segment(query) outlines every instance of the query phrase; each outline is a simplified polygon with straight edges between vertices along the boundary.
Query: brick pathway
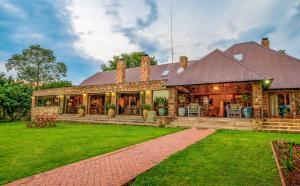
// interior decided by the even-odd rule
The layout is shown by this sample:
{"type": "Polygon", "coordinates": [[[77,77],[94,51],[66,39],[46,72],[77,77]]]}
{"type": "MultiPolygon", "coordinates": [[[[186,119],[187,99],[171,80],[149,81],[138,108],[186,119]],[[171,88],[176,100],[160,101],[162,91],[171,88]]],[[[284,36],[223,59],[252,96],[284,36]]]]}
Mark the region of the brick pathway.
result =
{"type": "Polygon", "coordinates": [[[161,162],[173,154],[181,150],[214,132],[213,129],[189,129],[164,136],[125,148],[113,152],[98,156],[62,167],[13,182],[7,185],[85,185],[110,185],[108,186],[117,185],[122,185],[127,183],[133,179],[138,175],[148,170],[161,162]]]}

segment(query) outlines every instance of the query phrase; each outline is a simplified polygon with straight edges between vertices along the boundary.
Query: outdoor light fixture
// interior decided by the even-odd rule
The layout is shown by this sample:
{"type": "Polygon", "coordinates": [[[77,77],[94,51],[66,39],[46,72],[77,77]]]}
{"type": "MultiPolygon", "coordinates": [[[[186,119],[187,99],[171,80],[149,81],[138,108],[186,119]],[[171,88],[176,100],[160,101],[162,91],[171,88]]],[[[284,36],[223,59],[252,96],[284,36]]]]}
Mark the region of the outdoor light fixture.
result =
{"type": "Polygon", "coordinates": [[[218,86],[214,86],[214,90],[219,90],[219,87],[218,86]]]}
{"type": "Polygon", "coordinates": [[[267,79],[266,81],[265,79],[265,84],[268,84],[266,85],[270,84],[271,81],[267,79]]]}
{"type": "Polygon", "coordinates": [[[83,93],[84,98],[87,94],[85,93],[83,93]]]}
{"type": "Polygon", "coordinates": [[[30,97],[33,99],[34,99],[34,96],[30,97]]]}
{"type": "Polygon", "coordinates": [[[151,91],[150,90],[146,90],[146,94],[149,95],[151,91]]]}
{"type": "Polygon", "coordinates": [[[111,95],[114,96],[115,96],[115,92],[112,92],[111,95]]]}

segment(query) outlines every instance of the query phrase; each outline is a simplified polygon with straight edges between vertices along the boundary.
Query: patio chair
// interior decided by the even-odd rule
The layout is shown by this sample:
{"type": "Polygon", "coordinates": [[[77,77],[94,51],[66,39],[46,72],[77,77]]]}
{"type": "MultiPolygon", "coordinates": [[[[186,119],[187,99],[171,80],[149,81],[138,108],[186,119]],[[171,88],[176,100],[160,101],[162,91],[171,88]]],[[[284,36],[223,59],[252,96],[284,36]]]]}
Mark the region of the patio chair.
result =
{"type": "Polygon", "coordinates": [[[231,104],[226,106],[227,116],[227,117],[231,118],[229,117],[233,118],[231,117],[237,117],[241,118],[242,116],[242,107],[238,104],[231,104]]]}
{"type": "Polygon", "coordinates": [[[132,110],[131,106],[127,105],[125,108],[124,114],[125,113],[127,115],[131,115],[132,114],[132,110]]]}
{"type": "Polygon", "coordinates": [[[187,108],[188,108],[188,117],[189,117],[194,114],[197,114],[195,115],[200,116],[200,110],[201,108],[199,104],[197,103],[190,103],[187,108]]]}
{"type": "Polygon", "coordinates": [[[138,115],[139,110],[137,106],[132,106],[132,115],[138,115]]]}

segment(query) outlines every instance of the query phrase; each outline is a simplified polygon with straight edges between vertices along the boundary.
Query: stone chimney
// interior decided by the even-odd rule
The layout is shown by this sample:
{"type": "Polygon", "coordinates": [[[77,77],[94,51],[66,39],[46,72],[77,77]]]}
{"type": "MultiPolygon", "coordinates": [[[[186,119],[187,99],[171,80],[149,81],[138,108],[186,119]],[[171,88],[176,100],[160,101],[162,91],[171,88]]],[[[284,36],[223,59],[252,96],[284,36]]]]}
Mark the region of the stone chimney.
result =
{"type": "Polygon", "coordinates": [[[125,81],[126,67],[126,63],[123,59],[119,59],[117,62],[116,77],[116,83],[124,83],[125,81]]]}
{"type": "Polygon", "coordinates": [[[186,69],[188,65],[188,60],[187,56],[180,56],[180,66],[181,68],[186,69]]]}
{"type": "Polygon", "coordinates": [[[262,38],[261,43],[262,46],[266,48],[270,48],[270,43],[268,38],[266,37],[264,38],[262,38]]]}
{"type": "Polygon", "coordinates": [[[150,56],[149,58],[148,54],[144,54],[141,59],[140,75],[140,81],[149,81],[150,79],[150,56]]]}

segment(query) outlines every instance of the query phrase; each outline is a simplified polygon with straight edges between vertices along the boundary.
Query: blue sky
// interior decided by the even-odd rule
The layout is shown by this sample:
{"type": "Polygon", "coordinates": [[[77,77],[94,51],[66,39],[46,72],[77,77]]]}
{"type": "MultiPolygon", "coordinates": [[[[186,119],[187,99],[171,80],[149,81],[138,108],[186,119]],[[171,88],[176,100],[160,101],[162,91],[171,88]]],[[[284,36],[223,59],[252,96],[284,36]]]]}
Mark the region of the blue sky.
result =
{"type": "MultiPolygon", "coordinates": [[[[55,1],[47,0],[22,1],[18,0],[0,0],[0,71],[5,71],[5,62],[12,54],[21,52],[21,50],[33,44],[39,44],[54,51],[58,61],[66,62],[68,69],[68,75],[66,79],[71,80],[74,84],[78,84],[87,77],[100,70],[100,65],[107,62],[113,56],[121,53],[141,50],[157,57],[160,64],[170,62],[170,5],[168,0],[59,0],[55,1]]],[[[238,42],[254,41],[259,42],[262,37],[269,37],[273,50],[285,49],[287,53],[300,59],[300,33],[300,0],[253,0],[249,1],[231,0],[224,1],[216,0],[173,0],[174,60],[178,59],[180,55],[185,55],[192,59],[198,59],[216,48],[223,50],[238,42]]],[[[7,74],[15,74],[13,71],[7,74]]]]}

